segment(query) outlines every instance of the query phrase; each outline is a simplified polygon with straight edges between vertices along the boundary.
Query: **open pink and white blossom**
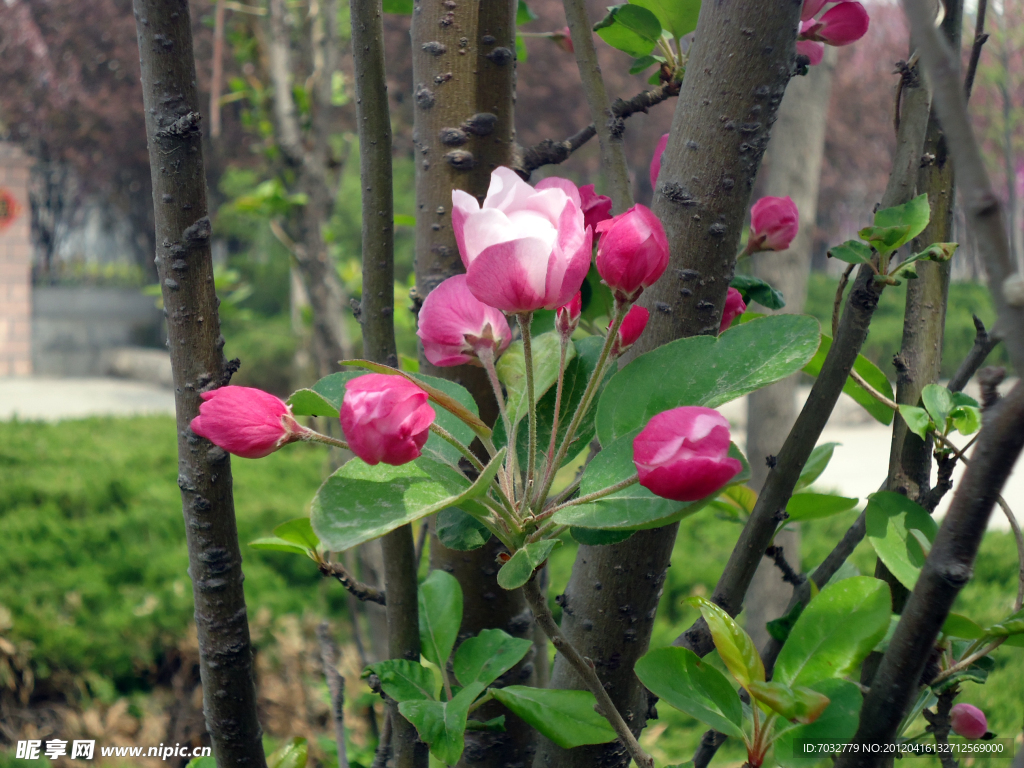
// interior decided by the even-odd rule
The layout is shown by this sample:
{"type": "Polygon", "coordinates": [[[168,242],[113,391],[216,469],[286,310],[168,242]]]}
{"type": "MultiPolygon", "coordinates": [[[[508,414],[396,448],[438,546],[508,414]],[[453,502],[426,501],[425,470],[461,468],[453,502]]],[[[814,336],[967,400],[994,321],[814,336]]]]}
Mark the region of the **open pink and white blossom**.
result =
{"type": "Polygon", "coordinates": [[[546,179],[536,189],[527,184],[510,168],[500,167],[492,172],[490,186],[482,207],[473,196],[460,190],[453,190],[452,222],[461,257],[467,271],[467,285],[475,297],[484,303],[508,313],[525,313],[540,309],[554,310],[567,303],[580,288],[590,267],[592,231],[586,227],[579,190],[566,179],[546,179]]]}
{"type": "Polygon", "coordinates": [[[638,203],[623,213],[599,224],[597,230],[601,233],[596,258],[596,265],[604,283],[609,286],[618,301],[635,301],[644,290],[659,279],[667,267],[669,259],[669,247],[665,232],[660,221],[650,209],[638,203]]]}
{"type": "Polygon", "coordinates": [[[201,393],[200,414],[189,424],[193,432],[232,454],[245,458],[263,458],[286,444],[299,440],[309,431],[295,420],[288,405],[276,397],[259,389],[231,385],[201,393]]]}
{"type": "Polygon", "coordinates": [[[481,354],[487,349],[494,360],[510,345],[512,333],[506,318],[500,311],[481,302],[469,291],[466,275],[456,275],[444,281],[428,294],[419,312],[417,334],[421,340],[427,360],[435,366],[446,367],[478,362],[481,354]]]}
{"type": "Polygon", "coordinates": [[[759,199],[751,208],[751,220],[750,233],[746,251],[752,253],[763,251],[778,251],[787,249],[799,231],[799,211],[790,197],[777,197],[767,196],[759,199]]]}
{"type": "Polygon", "coordinates": [[[730,287],[728,290],[726,300],[720,325],[719,333],[723,332],[730,327],[734,319],[746,311],[747,306],[742,297],[742,294],[736,288],[730,287]]]}
{"type": "Polygon", "coordinates": [[[656,146],[652,161],[650,167],[650,181],[652,189],[656,189],[657,182],[660,172],[662,156],[667,146],[669,135],[667,132],[659,140],[656,146]]]}
{"type": "Polygon", "coordinates": [[[348,381],[340,415],[342,429],[351,450],[367,464],[375,465],[381,462],[392,465],[401,465],[417,459],[429,436],[429,428],[435,417],[435,412],[428,402],[428,394],[403,376],[381,374],[367,374],[348,381]]]}
{"type": "Polygon", "coordinates": [[[725,417],[713,409],[695,406],[684,406],[656,414],[633,440],[634,461],[641,485],[660,497],[678,501],[694,501],[705,498],[720,489],[742,470],[742,462],[728,456],[730,441],[729,425],[725,417]]]}

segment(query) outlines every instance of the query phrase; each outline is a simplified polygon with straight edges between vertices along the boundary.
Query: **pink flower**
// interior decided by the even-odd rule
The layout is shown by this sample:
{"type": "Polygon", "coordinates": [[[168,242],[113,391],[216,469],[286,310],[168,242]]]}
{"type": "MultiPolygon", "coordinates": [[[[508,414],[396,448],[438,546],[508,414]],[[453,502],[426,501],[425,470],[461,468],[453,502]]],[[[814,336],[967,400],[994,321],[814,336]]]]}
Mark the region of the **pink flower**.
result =
{"type": "Polygon", "coordinates": [[[488,305],[508,313],[526,313],[543,308],[553,310],[567,303],[580,288],[590,266],[592,231],[586,228],[579,191],[566,179],[546,179],[535,189],[524,182],[510,168],[500,167],[492,172],[490,186],[482,208],[475,198],[460,190],[453,190],[452,223],[462,259],[467,271],[467,285],[476,298],[488,305]]]}
{"type": "Polygon", "coordinates": [[[804,0],[801,15],[801,20],[805,21],[814,17],[830,0],[804,0]]]}
{"type": "Polygon", "coordinates": [[[661,163],[662,156],[667,146],[669,135],[667,132],[658,141],[650,167],[650,179],[652,189],[656,189],[657,180],[660,173],[661,163]]]}
{"type": "Polygon", "coordinates": [[[644,331],[649,319],[649,311],[645,308],[634,304],[629,310],[619,327],[616,338],[610,353],[617,358],[633,345],[644,331]]]}
{"type": "Polygon", "coordinates": [[[567,339],[571,336],[578,326],[580,320],[582,309],[582,296],[578,291],[571,301],[557,310],[555,324],[556,329],[562,337],[567,339]]]}
{"type": "Polygon", "coordinates": [[[512,334],[505,316],[499,311],[482,303],[469,291],[466,275],[456,275],[444,281],[428,294],[419,313],[419,327],[417,333],[423,344],[424,353],[429,362],[441,368],[477,362],[481,352],[488,349],[495,359],[509,346],[512,334]]]}
{"type": "Polygon", "coordinates": [[[263,458],[288,443],[300,440],[307,430],[296,422],[288,406],[275,396],[257,389],[238,386],[226,386],[201,394],[200,414],[192,420],[190,427],[195,434],[207,439],[224,450],[244,458],[263,458]]]}
{"type": "Polygon", "coordinates": [[[809,64],[812,66],[819,64],[824,58],[824,44],[819,42],[801,40],[796,43],[796,50],[798,54],[806,56],[809,60],[809,64]]]}
{"type": "MultiPolygon", "coordinates": [[[[834,5],[817,19],[812,16],[805,16],[800,28],[799,39],[819,42],[834,46],[845,46],[857,41],[865,35],[869,27],[869,14],[861,3],[849,0],[834,5]]],[[[824,7],[825,3],[821,3],[818,8],[824,7]]],[[[806,14],[807,7],[803,9],[806,14]]]]}
{"type": "Polygon", "coordinates": [[[366,374],[347,382],[340,417],[342,429],[351,450],[367,464],[375,465],[381,462],[392,465],[402,465],[419,457],[435,415],[433,408],[428,404],[428,394],[404,377],[382,374],[366,374]]]}
{"type": "Polygon", "coordinates": [[[986,715],[978,708],[968,703],[957,703],[950,709],[950,721],[953,731],[959,735],[971,739],[981,739],[988,731],[986,715]]]}
{"type": "Polygon", "coordinates": [[[572,41],[569,27],[565,26],[560,30],[549,35],[549,39],[556,43],[561,48],[567,52],[574,53],[574,47],[572,41]]]}
{"type": "Polygon", "coordinates": [[[668,241],[660,221],[648,207],[637,204],[622,214],[602,222],[596,228],[601,235],[598,246],[596,261],[598,272],[619,301],[635,301],[645,288],[657,281],[666,269],[669,259],[668,241]]]}
{"type": "Polygon", "coordinates": [[[730,287],[728,291],[721,321],[719,333],[723,332],[732,325],[733,320],[744,312],[747,307],[740,292],[736,288],[730,287]]]}
{"type": "MultiPolygon", "coordinates": [[[[594,184],[579,187],[579,192],[582,202],[581,206],[585,217],[585,225],[596,231],[597,224],[611,217],[612,201],[609,197],[596,194],[594,184]]],[[[542,181],[536,188],[541,188],[542,181]]]]}
{"type": "Polygon", "coordinates": [[[641,485],[659,496],[677,501],[694,501],[707,497],[720,489],[742,469],[741,462],[728,456],[730,437],[728,422],[721,414],[709,407],[685,406],[660,413],[653,417],[633,441],[634,461],[641,485]]]}
{"type": "Polygon", "coordinates": [[[799,213],[791,198],[787,197],[762,197],[751,207],[751,220],[750,235],[747,247],[747,253],[762,251],[778,251],[787,249],[799,231],[799,213]]]}

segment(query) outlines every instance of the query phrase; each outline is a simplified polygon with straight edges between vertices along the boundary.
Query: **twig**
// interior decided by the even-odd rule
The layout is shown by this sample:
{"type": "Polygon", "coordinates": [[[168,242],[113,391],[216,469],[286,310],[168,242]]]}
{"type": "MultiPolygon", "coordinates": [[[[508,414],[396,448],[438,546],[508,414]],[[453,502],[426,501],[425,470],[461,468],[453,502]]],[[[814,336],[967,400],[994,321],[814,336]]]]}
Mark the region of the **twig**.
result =
{"type": "Polygon", "coordinates": [[[898,411],[898,404],[878,391],[857,372],[851,369],[850,378],[866,390],[871,397],[894,411],[898,411]]]}
{"type": "MultiPolygon", "coordinates": [[[[545,139],[530,147],[523,149],[521,161],[513,168],[522,176],[528,180],[532,172],[543,166],[562,163],[597,134],[595,125],[592,123],[564,140],[557,142],[551,139],[545,139]]],[[[652,90],[646,90],[627,100],[615,99],[610,108],[613,118],[622,121],[639,112],[647,112],[652,107],[680,93],[681,81],[674,80],[663,84],[652,90]]]]}
{"type": "Polygon", "coordinates": [[[937,478],[935,486],[929,490],[920,501],[921,505],[930,513],[934,511],[940,501],[953,487],[952,476],[957,459],[953,457],[946,456],[936,452],[937,478]]]}
{"type": "Polygon", "coordinates": [[[982,365],[995,346],[999,343],[999,339],[989,334],[981,320],[977,315],[972,315],[976,332],[976,336],[972,348],[960,365],[954,375],[950,380],[947,386],[952,393],[961,391],[982,365]]]}
{"type": "Polygon", "coordinates": [[[338,648],[331,635],[330,626],[326,620],[318,624],[317,633],[324,672],[330,695],[332,720],[333,720],[338,753],[338,768],[348,768],[344,719],[345,687],[344,679],[337,670],[338,654],[338,648]]]}
{"type": "Polygon", "coordinates": [[[950,712],[959,690],[956,685],[939,694],[935,714],[926,709],[922,713],[929,724],[927,731],[933,733],[937,745],[941,748],[939,752],[939,758],[943,768],[958,768],[958,763],[952,756],[952,752],[948,751],[949,743],[949,734],[951,729],[950,712]]]}
{"type": "Polygon", "coordinates": [[[388,708],[385,712],[380,737],[371,768],[386,768],[391,754],[392,716],[392,709],[388,708]]]}
{"type": "Polygon", "coordinates": [[[323,562],[319,564],[319,571],[325,576],[333,577],[351,594],[360,601],[372,602],[381,605],[386,605],[386,596],[385,592],[374,587],[354,579],[341,563],[323,562]]]}
{"type": "Polygon", "coordinates": [[[551,516],[556,512],[562,509],[573,506],[589,503],[597,500],[637,483],[639,479],[635,472],[632,476],[612,485],[594,492],[584,495],[563,503],[550,507],[541,514],[536,516],[537,520],[545,519],[551,516]]]}
{"type": "Polygon", "coordinates": [[[844,271],[839,281],[836,291],[833,306],[831,329],[833,338],[837,335],[843,296],[850,276],[855,266],[854,264],[850,264],[844,271]]]}
{"type": "Polygon", "coordinates": [[[964,82],[964,92],[965,100],[969,102],[983,46],[990,36],[984,32],[987,8],[987,0],[978,0],[976,15],[975,34],[970,57],[964,82]]]}
{"type": "Polygon", "coordinates": [[[224,30],[226,11],[225,0],[217,0],[215,12],[214,33],[212,60],[212,69],[210,89],[210,138],[219,138],[221,131],[221,92],[223,81],[223,64],[224,30]]]}
{"type": "Polygon", "coordinates": [[[1024,535],[1020,526],[1014,514],[1000,494],[997,500],[998,504],[1006,516],[1014,536],[1018,555],[1019,567],[1018,591],[1014,606],[1014,612],[1019,611],[1024,605],[1024,535]]]}
{"type": "Polygon", "coordinates": [[[605,86],[600,69],[590,21],[585,0],[563,0],[564,10],[585,95],[600,144],[601,168],[606,177],[615,213],[620,213],[632,205],[632,195],[622,139],[622,129],[619,118],[612,116],[605,86]]]}
{"type": "Polygon", "coordinates": [[[765,555],[773,560],[774,565],[778,568],[782,575],[783,581],[797,587],[801,586],[806,581],[806,577],[795,571],[785,557],[783,547],[779,545],[771,545],[765,551],[765,555]]]}
{"type": "Polygon", "coordinates": [[[653,768],[655,762],[641,747],[613,703],[595,669],[592,661],[583,657],[566,638],[553,618],[545,597],[541,592],[535,573],[523,588],[524,593],[537,621],[554,646],[574,668],[597,699],[597,711],[609,721],[633,759],[640,768],[653,768]]]}

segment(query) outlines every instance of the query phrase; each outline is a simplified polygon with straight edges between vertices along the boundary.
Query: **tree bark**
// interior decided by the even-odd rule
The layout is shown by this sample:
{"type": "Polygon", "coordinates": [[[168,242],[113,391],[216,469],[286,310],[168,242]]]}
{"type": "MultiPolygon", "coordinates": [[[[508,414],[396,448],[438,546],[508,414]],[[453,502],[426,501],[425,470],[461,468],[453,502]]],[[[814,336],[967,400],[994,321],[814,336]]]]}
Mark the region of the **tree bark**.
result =
{"type": "MultiPolygon", "coordinates": [[[[800,2],[770,6],[749,0],[742,2],[703,4],[662,167],[653,210],[664,224],[672,250],[667,273],[639,301],[652,312],[647,328],[629,354],[630,358],[677,338],[717,332],[755,177],[792,69],[800,2]]],[[[638,532],[621,544],[600,547],[580,546],[564,599],[571,610],[562,626],[570,642],[604,665],[597,672],[612,686],[609,692],[620,712],[632,714],[631,727],[639,734],[648,716],[645,693],[632,671],[635,661],[645,652],[678,525],[638,532]]],[[[565,751],[544,742],[534,763],[537,768],[627,764],[629,758],[618,744],[565,751]]],[[[580,687],[564,659],[557,657],[552,672],[552,687],[580,687]]]]}
{"type": "MultiPolygon", "coordinates": [[[[834,48],[827,48],[824,62],[811,68],[805,77],[794,78],[786,91],[768,150],[766,196],[791,196],[800,214],[800,230],[787,251],[759,253],[752,257],[752,272],[783,293],[787,304],[782,313],[802,313],[806,299],[816,221],[818,193],[826,132],[826,123],[836,57],[834,48]]],[[[799,374],[748,395],[746,452],[751,465],[750,487],[760,491],[768,474],[767,457],[777,455],[797,416],[797,388],[799,374]]],[[[769,558],[763,558],[748,591],[745,619],[746,628],[759,649],[769,640],[765,622],[782,615],[792,593],[792,586],[785,582],[780,571],[769,558]]],[[[796,528],[777,533],[775,543],[783,548],[786,560],[800,573],[800,531],[796,528]]]]}
{"type": "Polygon", "coordinates": [[[225,362],[214,287],[204,165],[189,6],[187,0],[134,0],[153,188],[157,249],[155,260],[162,288],[174,380],[179,459],[178,482],[181,492],[197,626],[205,716],[218,766],[266,766],[257,715],[252,653],[245,601],[228,453],[192,433],[189,423],[199,412],[200,393],[228,384],[238,362],[225,362]]]}

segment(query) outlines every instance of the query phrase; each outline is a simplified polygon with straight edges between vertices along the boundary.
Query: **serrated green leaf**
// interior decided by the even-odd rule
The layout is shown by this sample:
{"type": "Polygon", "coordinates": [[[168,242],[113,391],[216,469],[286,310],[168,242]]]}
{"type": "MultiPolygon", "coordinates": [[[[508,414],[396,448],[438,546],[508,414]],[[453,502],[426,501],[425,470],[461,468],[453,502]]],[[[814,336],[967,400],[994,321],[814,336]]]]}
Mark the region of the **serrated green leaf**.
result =
{"type": "Polygon", "coordinates": [[[863,242],[858,240],[850,240],[828,249],[827,256],[847,263],[854,264],[870,263],[874,253],[871,247],[863,242]]]}
{"type": "Polygon", "coordinates": [[[641,6],[651,11],[658,19],[662,27],[673,37],[678,39],[694,31],[697,25],[702,0],[631,0],[631,4],[641,6]]]}
{"type": "Polygon", "coordinates": [[[276,526],[273,530],[274,535],[280,538],[311,550],[316,550],[321,543],[312,528],[309,517],[296,518],[276,526]]]}
{"type": "Polygon", "coordinates": [[[434,570],[420,586],[418,594],[419,628],[422,655],[429,661],[441,668],[446,667],[461,625],[463,610],[463,598],[462,591],[457,579],[446,571],[434,570]]]}
{"type": "Polygon", "coordinates": [[[985,636],[986,632],[982,627],[972,620],[960,614],[954,613],[950,613],[947,618],[942,627],[942,632],[947,635],[953,637],[971,640],[979,639],[985,636]]]}
{"type": "MultiPolygon", "coordinates": [[[[879,401],[863,387],[851,378],[848,378],[842,390],[866,410],[875,419],[885,425],[891,424],[894,416],[893,410],[879,401]]],[[[891,400],[894,396],[891,383],[877,366],[861,354],[857,356],[853,369],[873,388],[891,400]]],[[[819,373],[832,344],[832,338],[822,333],[819,349],[810,361],[803,368],[804,372],[816,377],[819,373]]]]}
{"type": "Polygon", "coordinates": [[[899,411],[909,430],[923,440],[925,440],[929,431],[935,427],[930,418],[928,413],[925,409],[915,406],[900,404],[899,411]]]}
{"type": "Polygon", "coordinates": [[[453,662],[453,670],[460,683],[464,685],[475,682],[488,686],[518,663],[532,648],[532,640],[512,637],[501,629],[484,629],[476,636],[463,641],[457,650],[453,662]]]}
{"type": "Polygon", "coordinates": [[[311,553],[309,549],[303,546],[285,540],[278,537],[265,537],[249,542],[248,546],[258,550],[282,551],[295,553],[311,557],[311,553]]]}
{"type": "Polygon", "coordinates": [[[717,650],[730,673],[744,688],[748,688],[751,682],[765,682],[765,668],[755,645],[749,636],[724,609],[702,597],[692,596],[683,601],[698,608],[707,623],[717,650]]]}
{"type": "Polygon", "coordinates": [[[774,680],[763,682],[751,682],[750,687],[751,696],[787,720],[803,724],[814,723],[829,704],[828,697],[811,689],[799,686],[791,687],[774,680]]]}
{"type": "Polygon", "coordinates": [[[860,499],[855,498],[848,498],[830,494],[798,493],[792,496],[786,507],[786,511],[791,521],[807,521],[821,519],[849,510],[856,506],[860,499]]]}
{"type": "Polygon", "coordinates": [[[664,60],[662,57],[656,57],[652,55],[647,55],[633,60],[628,73],[632,75],[640,74],[651,66],[664,60]]]}
{"type": "Polygon", "coordinates": [[[597,436],[605,448],[621,436],[642,427],[656,414],[679,406],[696,405],[714,408],[788,376],[804,367],[814,356],[820,342],[819,327],[816,319],[803,315],[777,315],[755,319],[734,328],[718,337],[696,336],[673,341],[636,358],[612,377],[601,396],[597,411],[597,436]]]}
{"type": "Polygon", "coordinates": [[[503,589],[512,590],[522,586],[527,583],[535,570],[546,561],[551,552],[563,542],[558,539],[549,539],[528,544],[517,551],[512,556],[499,570],[497,576],[497,582],[503,589]]]}
{"type": "Polygon", "coordinates": [[[938,529],[936,522],[922,507],[903,495],[888,491],[871,494],[865,511],[867,536],[878,556],[894,576],[909,590],[913,590],[925,559],[925,554],[915,538],[908,533],[913,529],[920,530],[929,542],[933,542],[938,529]]]}
{"type": "Polygon", "coordinates": [[[891,251],[896,249],[920,234],[926,227],[930,219],[930,208],[927,194],[922,194],[902,205],[880,210],[874,215],[874,226],[880,228],[893,228],[906,227],[908,231],[897,241],[891,245],[891,251]]]}
{"type": "Polygon", "coordinates": [[[884,581],[870,577],[854,577],[829,585],[818,594],[803,611],[795,623],[779,655],[774,669],[773,680],[792,686],[809,686],[825,679],[850,675],[885,634],[890,618],[890,592],[884,581]]]}
{"type": "Polygon", "coordinates": [[[950,417],[953,428],[961,434],[966,436],[974,433],[979,429],[981,420],[980,409],[970,406],[957,406],[951,413],[950,417]]]}
{"type": "Polygon", "coordinates": [[[509,686],[501,689],[492,689],[493,696],[515,714],[560,747],[569,749],[584,745],[606,743],[616,738],[615,732],[606,719],[595,711],[596,699],[590,691],[550,689],[542,689],[524,686],[509,686]]]}
{"type": "Polygon", "coordinates": [[[634,668],[636,675],[646,687],[663,701],[718,731],[737,738],[742,738],[742,707],[739,697],[726,677],[720,672],[688,649],[673,647],[651,650],[637,661],[634,668]]]}
{"type": "Polygon", "coordinates": [[[936,424],[944,426],[955,405],[951,394],[947,388],[938,384],[929,384],[924,387],[922,393],[922,402],[936,424]]]}
{"type": "Polygon", "coordinates": [[[416,727],[421,739],[429,745],[431,754],[446,765],[454,765],[460,760],[464,747],[464,733],[466,729],[468,709],[485,688],[482,684],[474,683],[465,687],[448,702],[421,700],[406,701],[399,704],[399,712],[416,727]]]}
{"type": "Polygon", "coordinates": [[[290,396],[286,402],[291,408],[294,416],[321,416],[333,418],[338,418],[339,414],[338,407],[333,404],[320,394],[311,389],[299,389],[290,396]]]}
{"type": "Polygon", "coordinates": [[[910,227],[905,225],[887,227],[878,226],[866,227],[858,232],[859,237],[871,244],[876,250],[883,254],[891,253],[909,240],[910,227]]]}
{"type": "Polygon", "coordinates": [[[594,26],[594,31],[608,44],[636,59],[650,54],[661,36],[662,26],[657,16],[649,10],[637,4],[610,6],[608,15],[594,26]]]}
{"type": "Polygon", "coordinates": [[[826,469],[833,456],[835,447],[842,444],[837,442],[828,442],[816,446],[812,451],[800,474],[799,478],[795,487],[795,491],[799,491],[812,485],[826,469]]]}
{"type": "Polygon", "coordinates": [[[486,544],[491,535],[487,528],[475,518],[460,509],[454,507],[439,511],[435,523],[436,534],[441,544],[447,548],[459,551],[468,551],[477,549],[486,544]]]}
{"type": "Polygon", "coordinates": [[[730,282],[730,286],[738,290],[743,297],[745,303],[755,302],[768,308],[777,310],[785,307],[785,301],[782,293],[775,289],[767,282],[757,277],[746,275],[736,275],[730,282]]]}
{"type": "Polygon", "coordinates": [[[381,687],[387,695],[398,702],[414,700],[434,700],[436,684],[434,674],[417,662],[401,659],[391,659],[372,664],[366,667],[380,678],[381,687]]]}

